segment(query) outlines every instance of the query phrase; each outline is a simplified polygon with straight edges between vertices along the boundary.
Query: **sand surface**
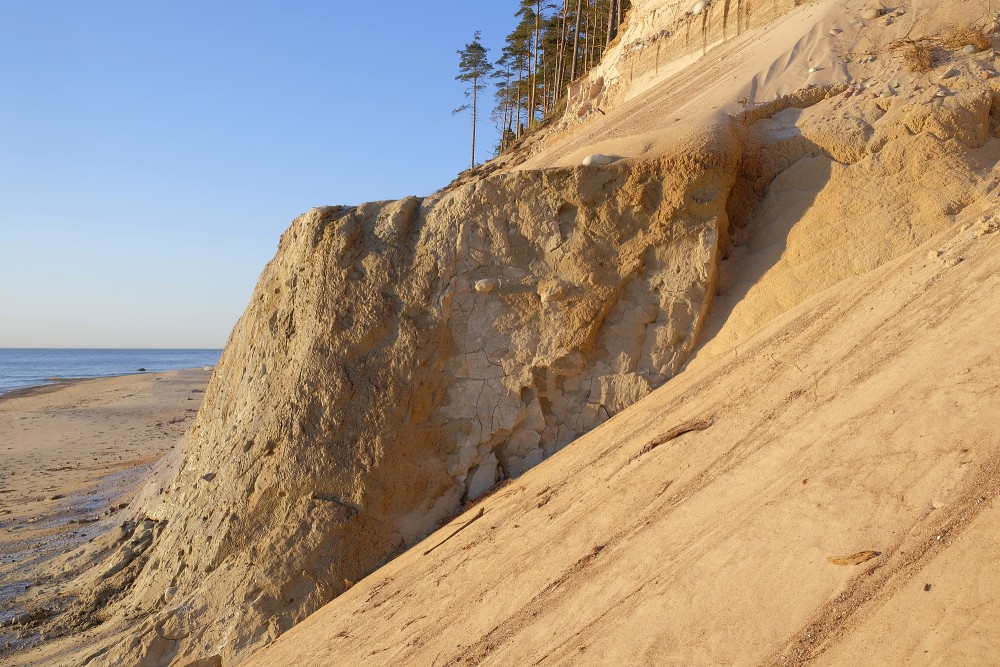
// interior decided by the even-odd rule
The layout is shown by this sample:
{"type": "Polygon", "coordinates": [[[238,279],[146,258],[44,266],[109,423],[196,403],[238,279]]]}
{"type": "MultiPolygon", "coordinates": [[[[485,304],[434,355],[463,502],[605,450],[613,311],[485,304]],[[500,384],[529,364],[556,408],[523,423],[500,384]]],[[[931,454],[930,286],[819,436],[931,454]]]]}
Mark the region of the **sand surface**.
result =
{"type": "Polygon", "coordinates": [[[1000,354],[991,332],[1000,318],[1000,234],[953,227],[901,258],[861,277],[847,279],[781,316],[738,348],[684,374],[491,496],[306,620],[248,663],[255,666],[396,665],[995,665],[1000,649],[1000,544],[997,540],[1000,449],[996,416],[989,406],[997,395],[1000,354]]]}
{"type": "MultiPolygon", "coordinates": [[[[915,114],[932,106],[942,72],[956,67],[970,80],[994,62],[992,52],[968,57],[943,51],[933,72],[912,76],[888,44],[907,35],[934,34],[985,9],[978,3],[954,3],[935,15],[935,2],[916,0],[877,20],[860,20],[864,2],[821,2],[803,6],[779,24],[743,35],[657,81],[641,82],[621,106],[553,139],[522,168],[577,164],[586,155],[650,156],[682,134],[712,126],[714,116],[770,100],[813,84],[839,91],[829,104],[779,113],[758,128],[772,147],[807,135],[829,152],[795,154],[733,239],[731,258],[721,267],[723,288],[698,358],[665,386],[501,489],[298,625],[247,663],[259,667],[274,665],[997,665],[1000,652],[1000,503],[1000,425],[989,407],[1000,387],[1000,353],[991,333],[1000,319],[1000,234],[982,232],[979,221],[997,216],[998,141],[960,143],[904,135],[890,152],[852,153],[852,127],[862,106],[890,96],[915,114]]],[[[880,132],[895,120],[873,121],[880,132]]]]}
{"type": "MultiPolygon", "coordinates": [[[[0,397],[0,597],[0,623],[30,607],[34,594],[33,568],[108,529],[119,506],[129,501],[156,461],[177,446],[200,405],[211,371],[199,369],[77,381],[18,391],[0,397]]],[[[17,637],[9,628],[0,628],[0,647],[17,637]]]]}

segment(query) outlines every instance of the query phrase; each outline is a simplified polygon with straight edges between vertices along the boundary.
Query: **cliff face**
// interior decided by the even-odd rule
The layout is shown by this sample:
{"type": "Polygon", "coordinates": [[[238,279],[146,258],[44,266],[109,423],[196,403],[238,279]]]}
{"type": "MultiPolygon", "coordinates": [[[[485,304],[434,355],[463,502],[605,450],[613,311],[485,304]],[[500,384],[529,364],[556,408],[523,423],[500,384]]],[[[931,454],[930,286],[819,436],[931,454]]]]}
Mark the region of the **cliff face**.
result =
{"type": "MultiPolygon", "coordinates": [[[[233,664],[283,633],[504,479],[513,478],[634,403],[675,375],[692,355],[704,325],[716,336],[698,362],[729,352],[776,317],[826,289],[899,257],[944,230],[997,183],[998,95],[995,80],[979,78],[978,60],[946,90],[891,70],[869,75],[868,90],[815,87],[708,127],[658,138],[654,159],[609,165],[498,172],[428,197],[312,210],[292,223],[227,345],[177,468],[149,487],[120,530],[69,565],[96,561],[75,614],[81,626],[105,620],[109,641],[84,655],[91,664],[233,664]],[[713,323],[707,309],[720,288],[725,308],[713,323]],[[893,94],[874,94],[884,84],[893,94]]],[[[766,3],[714,2],[699,15],[686,16],[675,3],[637,2],[622,37],[575,104],[623,105],[580,142],[620,140],[624,132],[665,125],[670,104],[654,97],[628,106],[627,63],[647,72],[657,66],[647,42],[665,29],[676,48],[696,49],[673,25],[705,23],[705,44],[719,31],[742,30],[797,3],[766,3]]],[[[690,75],[687,88],[716,79],[722,59],[710,58],[690,75]]],[[[755,371],[725,382],[736,388],[765,378],[755,371]]],[[[697,417],[676,390],[670,408],[697,417]]],[[[829,32],[817,23],[805,43],[829,32]]],[[[742,52],[733,47],[722,52],[734,62],[742,52]]]]}
{"type": "Polygon", "coordinates": [[[617,37],[610,45],[601,63],[586,75],[570,85],[567,121],[572,122],[586,119],[615,107],[701,57],[712,47],[724,41],[736,38],[747,31],[766,24],[801,5],[814,3],[819,0],[718,0],[714,2],[701,0],[634,0],[617,37]]]}
{"type": "Polygon", "coordinates": [[[1000,649],[1000,571],[1000,488],[1000,445],[996,418],[982,409],[996,396],[1000,351],[991,334],[1000,315],[1000,222],[981,200],[931,246],[956,264],[928,260],[925,247],[863,276],[843,281],[764,328],[754,339],[692,372],[690,368],[661,389],[484,501],[482,518],[474,508],[319,611],[246,663],[251,667],[354,665],[747,665],[773,667],[868,665],[990,665],[1000,649]]]}
{"type": "MultiPolygon", "coordinates": [[[[859,68],[850,86],[804,89],[797,95],[746,109],[740,173],[728,197],[734,231],[718,284],[722,293],[704,333],[717,333],[679,378],[485,501],[482,516],[472,510],[329,605],[251,660],[250,664],[614,664],[983,664],[997,653],[997,511],[992,507],[1000,463],[996,419],[981,414],[984,397],[995,395],[999,359],[995,343],[982,335],[997,317],[997,198],[1000,193],[1000,91],[994,78],[995,52],[969,54],[959,46],[935,48],[936,72],[911,72],[902,67],[894,44],[899,35],[938,37],[941,24],[962,16],[957,3],[904,2],[889,15],[848,1],[836,24],[811,26],[781,67],[813,42],[840,40],[852,24],[858,51],[843,58],[877,66],[859,68]],[[859,15],[879,18],[861,27],[859,15]]],[[[604,121],[609,136],[653,107],[647,99],[604,121]]],[[[705,82],[717,73],[710,58],[688,78],[705,82]]]]}
{"type": "Polygon", "coordinates": [[[155,540],[112,579],[119,590],[131,587],[127,605],[157,610],[167,598],[171,610],[112,653],[153,664],[203,655],[205,645],[221,645],[226,660],[273,638],[431,530],[465,501],[522,472],[642,397],[677,372],[692,350],[715,287],[721,237],[726,234],[726,204],[740,154],[736,139],[724,135],[656,162],[497,175],[432,197],[313,210],[293,222],[266,270],[217,367],[175,480],[153,493],[141,511],[155,540]]]}

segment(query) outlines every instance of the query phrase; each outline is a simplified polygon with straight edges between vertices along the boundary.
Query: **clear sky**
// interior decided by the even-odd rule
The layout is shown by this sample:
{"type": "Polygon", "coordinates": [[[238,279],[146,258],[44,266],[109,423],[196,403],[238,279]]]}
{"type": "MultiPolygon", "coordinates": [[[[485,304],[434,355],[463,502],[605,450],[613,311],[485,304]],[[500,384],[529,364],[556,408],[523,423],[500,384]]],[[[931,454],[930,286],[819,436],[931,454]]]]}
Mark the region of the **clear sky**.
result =
{"type": "MultiPolygon", "coordinates": [[[[289,221],[311,207],[430,194],[468,166],[471,119],[449,113],[464,102],[455,53],[480,29],[495,61],[504,36],[513,26],[516,0],[448,0],[429,3],[232,0],[0,1],[0,347],[222,347],[289,221]]],[[[481,117],[479,157],[488,158],[496,137],[486,111],[481,117]]]]}

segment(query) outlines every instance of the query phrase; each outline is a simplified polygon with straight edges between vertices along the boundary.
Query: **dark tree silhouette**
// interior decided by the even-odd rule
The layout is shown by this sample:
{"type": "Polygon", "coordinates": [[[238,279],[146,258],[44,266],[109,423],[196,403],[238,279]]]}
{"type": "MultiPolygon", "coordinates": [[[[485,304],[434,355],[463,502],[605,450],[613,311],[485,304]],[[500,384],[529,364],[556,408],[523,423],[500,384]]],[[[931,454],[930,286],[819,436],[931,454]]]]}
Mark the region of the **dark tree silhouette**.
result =
{"type": "Polygon", "coordinates": [[[460,73],[455,79],[468,83],[469,87],[465,90],[465,98],[471,98],[471,105],[467,103],[454,110],[455,114],[472,109],[472,154],[471,167],[474,171],[476,165],[475,156],[476,130],[478,111],[478,93],[486,87],[486,78],[493,70],[493,66],[488,57],[488,49],[481,44],[481,32],[476,30],[473,41],[457,52],[460,57],[460,73]]]}

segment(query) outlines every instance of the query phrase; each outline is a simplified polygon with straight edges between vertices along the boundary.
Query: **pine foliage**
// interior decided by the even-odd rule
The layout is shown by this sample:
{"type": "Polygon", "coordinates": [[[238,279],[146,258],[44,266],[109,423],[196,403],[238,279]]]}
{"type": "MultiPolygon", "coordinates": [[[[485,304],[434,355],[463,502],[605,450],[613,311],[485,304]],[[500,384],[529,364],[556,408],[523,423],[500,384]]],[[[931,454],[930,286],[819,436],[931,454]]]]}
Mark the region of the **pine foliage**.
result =
{"type": "Polygon", "coordinates": [[[503,152],[540,122],[561,108],[570,84],[584,75],[599,62],[607,46],[616,36],[630,3],[626,0],[517,0],[515,28],[506,38],[501,57],[497,61],[493,76],[495,80],[495,107],[492,117],[502,136],[496,152],[503,152]]]}
{"type": "Polygon", "coordinates": [[[485,76],[493,79],[495,104],[491,117],[500,133],[500,140],[495,149],[497,154],[507,151],[528,132],[546,119],[563,109],[570,84],[582,77],[600,61],[607,46],[614,40],[630,6],[629,0],[515,0],[515,27],[506,37],[500,56],[493,64],[489,62],[477,31],[474,41],[458,52],[461,57],[459,80],[471,83],[465,95],[473,98],[473,104],[460,106],[456,113],[473,108],[473,167],[475,167],[475,111],[477,94],[485,88],[485,76]]]}
{"type": "Polygon", "coordinates": [[[471,169],[475,169],[476,164],[475,155],[476,133],[478,110],[478,94],[486,88],[487,84],[486,78],[493,72],[493,66],[489,59],[488,49],[481,44],[481,32],[476,30],[473,41],[457,52],[460,57],[459,72],[455,79],[469,84],[465,92],[465,97],[471,100],[471,104],[467,103],[453,110],[453,115],[471,109],[472,113],[472,149],[471,169]]]}

